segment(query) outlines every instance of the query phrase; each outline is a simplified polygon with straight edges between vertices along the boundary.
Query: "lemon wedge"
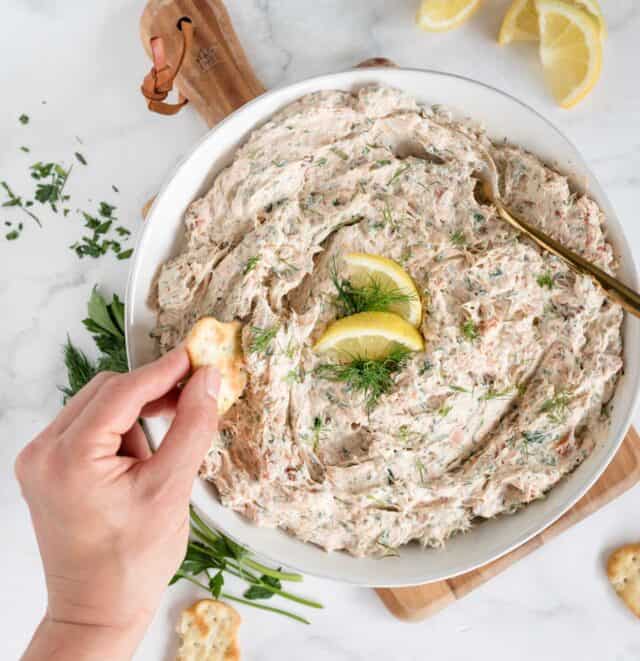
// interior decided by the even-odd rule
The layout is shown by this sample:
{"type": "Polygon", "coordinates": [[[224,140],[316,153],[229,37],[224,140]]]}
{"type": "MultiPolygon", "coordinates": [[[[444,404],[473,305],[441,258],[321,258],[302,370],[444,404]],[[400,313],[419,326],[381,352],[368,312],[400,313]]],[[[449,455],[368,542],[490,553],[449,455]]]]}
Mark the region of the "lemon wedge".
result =
{"type": "MultiPolygon", "coordinates": [[[[536,7],[536,0],[513,0],[506,13],[502,22],[498,38],[499,44],[503,45],[517,41],[539,41],[539,33],[538,15],[536,7]]],[[[597,0],[572,0],[571,4],[586,9],[597,23],[601,40],[605,39],[607,32],[606,23],[599,4],[597,0]]]]}
{"type": "Polygon", "coordinates": [[[573,0],[574,4],[581,6],[589,12],[596,21],[598,25],[601,40],[605,39],[607,35],[607,29],[605,20],[601,9],[598,0],[573,0]]]}
{"type": "Polygon", "coordinates": [[[516,41],[538,41],[539,37],[538,16],[534,0],[514,0],[508,9],[505,15],[499,32],[498,43],[504,45],[516,41]]]}
{"type": "Polygon", "coordinates": [[[342,257],[345,266],[346,276],[355,287],[361,287],[370,286],[373,282],[384,292],[388,294],[391,300],[387,310],[397,314],[414,326],[419,326],[422,318],[422,306],[420,296],[414,282],[409,274],[398,264],[394,261],[385,257],[364,253],[348,253],[342,257]]]}
{"type": "Polygon", "coordinates": [[[480,4],[480,0],[423,0],[418,11],[416,18],[416,22],[421,29],[428,31],[444,31],[457,27],[471,16],[480,4]]]}
{"type": "Polygon", "coordinates": [[[336,321],[330,324],[313,348],[316,353],[330,354],[339,362],[349,362],[355,357],[375,359],[382,359],[398,346],[403,347],[411,351],[420,351],[424,349],[424,340],[416,328],[396,314],[387,312],[362,312],[336,321]]]}
{"type": "Polygon", "coordinates": [[[561,107],[570,108],[584,98],[594,87],[600,75],[602,63],[602,49],[598,25],[597,21],[588,12],[562,0],[537,0],[536,5],[539,17],[540,41],[540,55],[546,78],[553,94],[561,107]]]}

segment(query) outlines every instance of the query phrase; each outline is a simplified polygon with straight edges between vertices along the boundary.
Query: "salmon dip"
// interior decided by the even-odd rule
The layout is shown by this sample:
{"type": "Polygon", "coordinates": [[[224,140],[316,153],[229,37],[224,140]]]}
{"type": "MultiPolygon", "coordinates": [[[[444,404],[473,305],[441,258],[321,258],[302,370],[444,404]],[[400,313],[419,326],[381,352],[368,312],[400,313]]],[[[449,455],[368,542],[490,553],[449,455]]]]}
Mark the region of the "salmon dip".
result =
{"type": "Polygon", "coordinates": [[[502,200],[514,213],[613,275],[618,264],[606,236],[605,215],[593,199],[572,189],[567,179],[518,146],[491,142],[481,127],[438,106],[426,107],[396,88],[369,86],[355,92],[325,91],[309,94],[288,105],[250,135],[204,196],[191,204],[184,218],[184,237],[177,256],[162,265],[153,294],[159,310],[155,335],[161,353],[178,344],[201,316],[242,321],[242,343],[248,385],[222,420],[200,474],[214,484],[222,503],[260,526],[277,527],[329,551],[344,550],[356,556],[392,555],[412,540],[426,547],[442,547],[447,538],[489,518],[515,511],[543,496],[590,454],[608,428],[608,402],[623,368],[621,326],[623,314],[588,277],[575,274],[562,261],[545,252],[498,217],[495,207],[481,198],[477,176],[485,149],[497,163],[502,200]],[[316,368],[327,360],[311,349],[337,315],[332,267],[350,251],[391,258],[406,270],[418,288],[424,312],[418,329],[425,341],[425,350],[411,354],[373,407],[347,384],[321,377],[316,368]]]}

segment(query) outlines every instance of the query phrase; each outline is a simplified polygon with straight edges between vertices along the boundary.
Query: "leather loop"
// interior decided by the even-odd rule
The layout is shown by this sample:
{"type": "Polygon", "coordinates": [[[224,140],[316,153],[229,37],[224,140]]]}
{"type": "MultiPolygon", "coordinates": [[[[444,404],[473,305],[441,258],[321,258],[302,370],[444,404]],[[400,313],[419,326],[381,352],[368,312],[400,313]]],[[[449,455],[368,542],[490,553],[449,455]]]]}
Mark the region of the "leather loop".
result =
{"type": "Polygon", "coordinates": [[[191,49],[193,41],[193,25],[191,19],[183,16],[178,22],[177,27],[182,34],[182,48],[174,70],[167,61],[163,38],[159,36],[150,38],[150,46],[153,65],[151,71],[145,77],[141,86],[141,91],[147,100],[149,110],[166,115],[174,115],[188,103],[188,99],[179,92],[178,103],[168,103],[164,101],[172,89],[176,77],[180,70],[187,52],[191,49]]]}

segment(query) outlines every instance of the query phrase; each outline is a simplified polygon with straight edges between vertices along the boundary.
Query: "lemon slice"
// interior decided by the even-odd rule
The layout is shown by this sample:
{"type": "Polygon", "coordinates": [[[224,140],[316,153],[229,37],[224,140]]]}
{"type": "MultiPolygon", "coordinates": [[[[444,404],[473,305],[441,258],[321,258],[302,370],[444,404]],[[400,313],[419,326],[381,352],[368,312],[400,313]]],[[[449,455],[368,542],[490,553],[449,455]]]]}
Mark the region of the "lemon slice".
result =
{"type": "Polygon", "coordinates": [[[562,0],[537,0],[536,4],[539,16],[540,38],[540,56],[545,72],[545,76],[558,103],[565,108],[572,107],[585,97],[595,85],[600,75],[602,60],[602,50],[597,21],[588,12],[562,0]]]}
{"type": "Polygon", "coordinates": [[[348,253],[342,258],[346,267],[346,276],[355,287],[362,287],[376,283],[382,291],[391,294],[392,299],[396,293],[400,295],[401,300],[389,304],[388,311],[396,313],[416,327],[420,324],[422,317],[422,306],[420,296],[414,282],[408,273],[398,264],[392,260],[381,256],[363,253],[348,253]]]}
{"type": "Polygon", "coordinates": [[[605,20],[601,9],[598,0],[573,0],[574,3],[581,6],[587,10],[598,23],[599,33],[602,41],[607,37],[607,29],[605,20]]]}
{"type": "Polygon", "coordinates": [[[538,41],[539,37],[538,16],[534,0],[514,0],[508,9],[505,15],[499,32],[498,43],[504,45],[516,41],[538,41]]]}
{"type": "Polygon", "coordinates": [[[412,351],[421,351],[424,347],[423,338],[413,326],[396,314],[387,312],[363,312],[332,322],[313,348],[316,353],[331,354],[338,361],[348,362],[355,357],[378,359],[384,358],[395,348],[400,346],[412,351]]]}
{"type": "MultiPolygon", "coordinates": [[[[535,0],[513,0],[504,17],[499,33],[498,42],[503,45],[516,41],[539,41],[539,35],[538,14],[536,9],[535,0]]],[[[597,22],[601,39],[606,38],[607,30],[605,20],[597,0],[574,0],[570,3],[587,10],[597,22]]]]}
{"type": "Polygon", "coordinates": [[[459,25],[470,17],[480,4],[480,0],[423,0],[416,16],[416,22],[421,29],[428,31],[443,31],[451,29],[459,25]]]}

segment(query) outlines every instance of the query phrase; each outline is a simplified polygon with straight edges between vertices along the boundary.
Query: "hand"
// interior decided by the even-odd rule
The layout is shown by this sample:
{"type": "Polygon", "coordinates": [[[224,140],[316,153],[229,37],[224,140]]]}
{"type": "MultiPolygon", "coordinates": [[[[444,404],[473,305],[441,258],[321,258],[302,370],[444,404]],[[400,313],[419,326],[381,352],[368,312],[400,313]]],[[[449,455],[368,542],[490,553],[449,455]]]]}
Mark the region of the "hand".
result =
{"type": "Polygon", "coordinates": [[[198,369],[179,395],[176,385],[189,373],[187,352],[180,346],[155,362],[127,374],[100,373],[67,403],[55,420],[20,452],[14,468],[30,511],[44,567],[48,596],[47,612],[23,659],[127,659],[133,653],[159,603],[163,591],[184,557],[189,529],[188,505],[193,479],[216,431],[219,373],[213,368],[198,369]],[[157,453],[151,453],[138,418],[175,413],[170,429],[157,453]]]}

